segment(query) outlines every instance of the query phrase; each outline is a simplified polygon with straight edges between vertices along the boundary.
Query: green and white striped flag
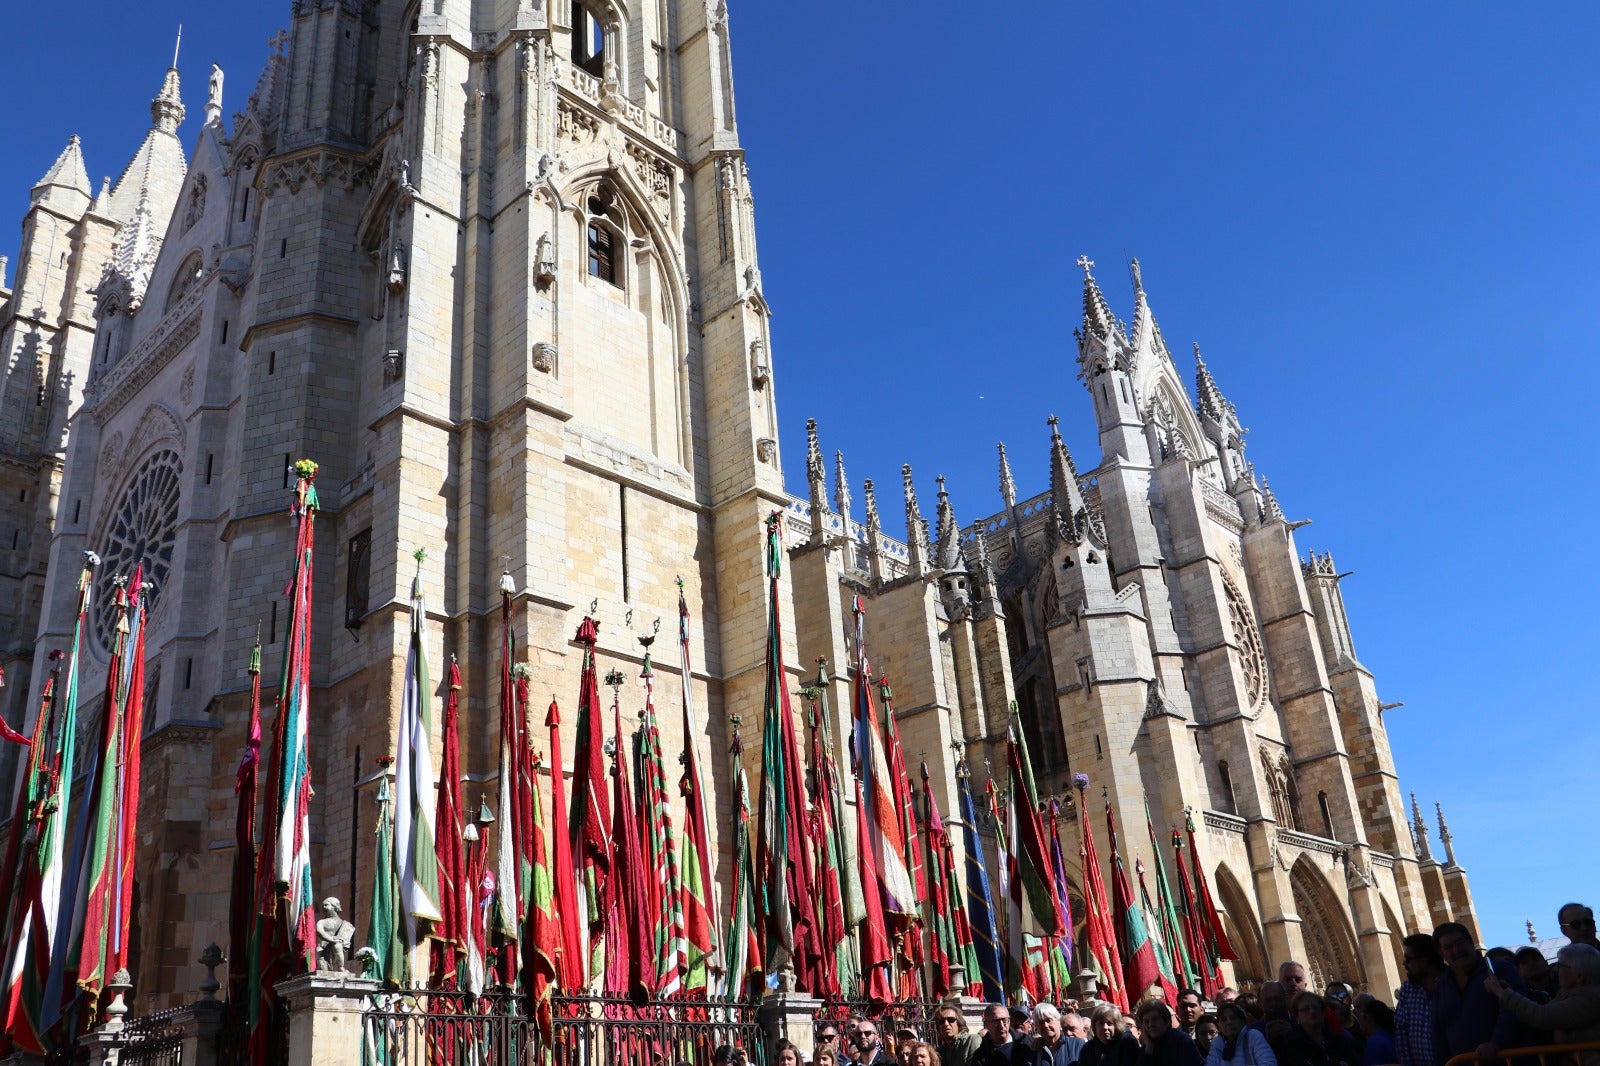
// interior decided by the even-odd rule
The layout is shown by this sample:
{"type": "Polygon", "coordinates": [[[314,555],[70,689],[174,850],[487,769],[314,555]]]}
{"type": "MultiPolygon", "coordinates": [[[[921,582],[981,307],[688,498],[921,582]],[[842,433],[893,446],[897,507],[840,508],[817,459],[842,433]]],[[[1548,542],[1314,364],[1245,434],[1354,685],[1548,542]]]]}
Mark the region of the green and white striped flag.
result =
{"type": "Polygon", "coordinates": [[[400,906],[400,936],[405,958],[400,973],[392,978],[403,987],[409,987],[411,975],[410,954],[430,930],[419,929],[419,921],[440,922],[438,875],[434,818],[435,803],[431,748],[430,684],[423,640],[425,610],[420,581],[420,567],[427,553],[420,549],[415,553],[419,572],[413,582],[411,636],[404,677],[395,770],[394,859],[400,906]]]}

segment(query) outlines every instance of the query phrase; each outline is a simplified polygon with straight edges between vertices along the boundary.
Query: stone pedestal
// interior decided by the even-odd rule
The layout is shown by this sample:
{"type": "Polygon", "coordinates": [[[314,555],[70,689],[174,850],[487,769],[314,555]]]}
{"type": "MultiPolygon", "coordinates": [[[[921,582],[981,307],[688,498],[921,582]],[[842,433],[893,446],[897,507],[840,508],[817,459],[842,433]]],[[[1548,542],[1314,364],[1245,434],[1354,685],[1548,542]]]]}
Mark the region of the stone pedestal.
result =
{"type": "Polygon", "coordinates": [[[224,1008],[222,1003],[214,999],[204,999],[191,1005],[179,1019],[183,1037],[182,1063],[186,1066],[217,1066],[217,1039],[222,1027],[224,1008]]]}
{"type": "Polygon", "coordinates": [[[802,1061],[808,1061],[814,1056],[816,1019],[822,1005],[822,1000],[801,993],[781,991],[770,993],[764,997],[758,1010],[758,1019],[770,1042],[785,1038],[800,1051],[802,1061]]]}
{"type": "Polygon", "coordinates": [[[276,991],[287,1003],[290,1028],[288,1066],[347,1066],[361,1061],[363,1013],[369,997],[381,991],[379,982],[336,972],[320,971],[293,978],[277,985],[276,991]]]}
{"type": "MultiPolygon", "coordinates": [[[[124,1042],[123,1026],[119,1023],[114,1030],[108,1025],[102,1025],[82,1037],[79,1043],[88,1049],[87,1062],[90,1066],[115,1066],[119,1063],[124,1042]]],[[[19,1053],[4,1061],[9,1066],[14,1063],[20,1066],[24,1064],[43,1063],[44,1060],[19,1053]]]]}

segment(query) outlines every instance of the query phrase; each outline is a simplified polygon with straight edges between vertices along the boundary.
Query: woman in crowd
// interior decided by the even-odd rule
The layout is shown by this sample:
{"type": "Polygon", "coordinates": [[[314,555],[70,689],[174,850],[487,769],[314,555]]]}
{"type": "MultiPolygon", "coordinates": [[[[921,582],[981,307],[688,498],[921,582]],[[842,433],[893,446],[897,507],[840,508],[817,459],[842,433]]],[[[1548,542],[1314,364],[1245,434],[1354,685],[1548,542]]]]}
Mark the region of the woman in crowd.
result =
{"type": "MultiPolygon", "coordinates": [[[[1560,990],[1548,1004],[1540,1004],[1505,986],[1491,973],[1484,983],[1485,989],[1499,998],[1501,1007],[1523,1022],[1538,1029],[1553,1030],[1556,1043],[1572,1043],[1600,1041],[1600,951],[1586,944],[1570,943],[1559,950],[1555,967],[1560,990]]],[[[1600,1066],[1600,1050],[1582,1052],[1584,1066],[1600,1066]]]]}
{"type": "Polygon", "coordinates": [[[1089,1014],[1091,1039],[1079,1055],[1078,1066],[1135,1066],[1141,1049],[1138,1040],[1124,1030],[1124,1017],[1119,1009],[1110,1003],[1099,1002],[1089,1014]]]}
{"type": "Polygon", "coordinates": [[[1327,1023],[1328,1005],[1321,996],[1309,991],[1302,991],[1294,997],[1291,1007],[1292,1025],[1278,1052],[1279,1066],[1362,1066],[1362,1057],[1352,1038],[1330,1028],[1327,1023]]]}
{"type": "Polygon", "coordinates": [[[1248,1027],[1253,1020],[1241,1002],[1246,996],[1219,1007],[1217,1013],[1218,1036],[1212,1041],[1207,1060],[1208,1066],[1279,1066],[1263,1032],[1248,1027]]]}

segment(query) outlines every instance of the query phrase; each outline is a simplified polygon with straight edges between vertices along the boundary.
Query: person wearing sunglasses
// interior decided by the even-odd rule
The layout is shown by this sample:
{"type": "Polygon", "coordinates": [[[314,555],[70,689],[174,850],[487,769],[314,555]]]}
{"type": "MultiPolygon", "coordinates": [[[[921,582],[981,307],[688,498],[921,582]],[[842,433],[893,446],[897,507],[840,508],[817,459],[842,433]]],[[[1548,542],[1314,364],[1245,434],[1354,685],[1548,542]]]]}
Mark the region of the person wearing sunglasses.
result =
{"type": "Polygon", "coordinates": [[[935,1013],[932,1026],[934,1038],[933,1044],[941,1066],[969,1066],[975,1055],[981,1039],[968,1030],[965,1018],[957,1005],[943,1002],[935,1013]]]}
{"type": "MultiPolygon", "coordinates": [[[[1532,1028],[1553,1031],[1556,1043],[1600,1042],[1600,952],[1586,944],[1572,943],[1559,949],[1555,967],[1560,990],[1549,1004],[1540,1004],[1504,983],[1492,972],[1484,981],[1485,990],[1499,999],[1501,1009],[1532,1028]]],[[[1590,1050],[1582,1053],[1584,1066],[1600,1066],[1600,1051],[1590,1050]]]]}

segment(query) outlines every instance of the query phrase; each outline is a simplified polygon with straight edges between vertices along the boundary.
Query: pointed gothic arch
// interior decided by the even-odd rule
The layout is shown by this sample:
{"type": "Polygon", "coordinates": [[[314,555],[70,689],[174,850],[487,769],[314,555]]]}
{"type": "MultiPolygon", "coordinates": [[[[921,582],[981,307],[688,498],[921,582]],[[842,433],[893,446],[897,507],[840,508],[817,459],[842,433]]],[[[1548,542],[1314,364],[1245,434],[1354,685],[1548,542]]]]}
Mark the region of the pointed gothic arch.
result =
{"type": "Polygon", "coordinates": [[[1344,909],[1328,881],[1303,854],[1290,869],[1290,881],[1295,909],[1301,920],[1301,929],[1307,953],[1305,961],[1314,988],[1322,988],[1332,981],[1344,981],[1353,985],[1365,983],[1365,972],[1360,961],[1360,950],[1344,909]]]}
{"type": "Polygon", "coordinates": [[[1269,979],[1270,956],[1253,907],[1239,882],[1225,864],[1219,864],[1215,872],[1215,880],[1223,910],[1222,914],[1225,930],[1239,957],[1234,963],[1236,982],[1252,981],[1259,984],[1269,979]]]}
{"type": "Polygon", "coordinates": [[[1403,941],[1405,926],[1399,919],[1390,905],[1389,900],[1381,896],[1383,913],[1395,961],[1400,973],[1405,973],[1403,962],[1404,948],[1403,941]]]}

